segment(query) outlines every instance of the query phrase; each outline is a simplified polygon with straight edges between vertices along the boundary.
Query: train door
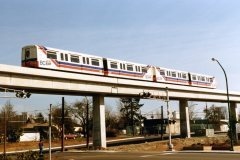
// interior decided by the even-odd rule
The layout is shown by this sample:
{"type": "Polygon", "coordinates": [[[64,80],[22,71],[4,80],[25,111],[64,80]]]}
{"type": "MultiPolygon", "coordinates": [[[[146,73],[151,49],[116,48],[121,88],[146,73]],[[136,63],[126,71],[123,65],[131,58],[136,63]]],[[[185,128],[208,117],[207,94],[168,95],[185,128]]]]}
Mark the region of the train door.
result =
{"type": "Polygon", "coordinates": [[[105,75],[107,76],[108,74],[108,67],[107,63],[108,63],[106,58],[103,58],[103,62],[104,74],[105,75]]]}
{"type": "Polygon", "coordinates": [[[83,56],[82,59],[82,72],[89,73],[89,70],[90,66],[89,68],[90,62],[89,57],[85,56],[83,56]]]}
{"type": "Polygon", "coordinates": [[[188,76],[189,80],[188,78],[189,82],[188,80],[189,85],[192,85],[192,78],[190,73],[188,73],[188,76]]]}

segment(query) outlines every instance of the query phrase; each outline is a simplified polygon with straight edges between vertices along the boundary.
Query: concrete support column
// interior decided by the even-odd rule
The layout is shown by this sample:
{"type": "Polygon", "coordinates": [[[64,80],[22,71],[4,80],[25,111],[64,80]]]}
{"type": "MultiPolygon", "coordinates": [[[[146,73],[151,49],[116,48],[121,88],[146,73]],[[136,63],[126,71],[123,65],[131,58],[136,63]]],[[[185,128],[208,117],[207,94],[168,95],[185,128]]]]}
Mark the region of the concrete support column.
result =
{"type": "Polygon", "coordinates": [[[180,126],[181,136],[184,137],[190,138],[191,137],[190,132],[190,122],[188,108],[188,101],[183,99],[184,100],[180,100],[179,102],[180,108],[180,126]]]}
{"type": "MultiPolygon", "coordinates": [[[[238,121],[237,112],[237,103],[235,102],[230,102],[230,106],[232,121],[235,122],[238,121]]],[[[238,140],[238,136],[236,128],[236,124],[234,123],[232,129],[233,135],[235,135],[235,137],[233,137],[233,140],[238,140]]]]}
{"type": "Polygon", "coordinates": [[[93,145],[94,149],[99,149],[106,148],[106,135],[105,118],[105,109],[104,100],[104,96],[100,95],[96,95],[98,96],[93,96],[93,145]]]}

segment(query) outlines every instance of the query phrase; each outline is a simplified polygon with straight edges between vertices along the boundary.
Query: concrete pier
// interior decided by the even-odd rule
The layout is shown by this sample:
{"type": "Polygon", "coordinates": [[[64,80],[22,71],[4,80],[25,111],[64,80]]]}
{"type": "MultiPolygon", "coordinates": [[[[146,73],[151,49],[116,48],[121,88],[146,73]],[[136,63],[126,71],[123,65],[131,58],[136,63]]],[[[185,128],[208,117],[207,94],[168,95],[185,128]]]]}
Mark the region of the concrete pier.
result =
{"type": "Polygon", "coordinates": [[[104,100],[104,96],[100,95],[96,95],[98,96],[93,96],[93,145],[94,149],[99,149],[106,148],[106,135],[105,118],[105,109],[104,100]]]}

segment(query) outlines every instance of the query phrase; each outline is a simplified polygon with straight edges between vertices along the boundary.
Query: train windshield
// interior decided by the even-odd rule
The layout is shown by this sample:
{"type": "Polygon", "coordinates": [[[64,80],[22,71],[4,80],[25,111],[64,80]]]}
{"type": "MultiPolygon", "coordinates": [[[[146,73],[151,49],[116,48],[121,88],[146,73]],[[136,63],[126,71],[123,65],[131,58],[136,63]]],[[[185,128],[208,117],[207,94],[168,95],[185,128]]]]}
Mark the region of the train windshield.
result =
{"type": "Polygon", "coordinates": [[[26,60],[35,59],[37,58],[37,54],[35,54],[35,48],[31,47],[25,47],[27,48],[23,48],[22,53],[22,60],[26,60]]]}
{"type": "Polygon", "coordinates": [[[36,47],[32,46],[27,46],[29,47],[24,47],[22,50],[22,66],[35,67],[37,67],[38,63],[37,65],[37,58],[36,47]]]}

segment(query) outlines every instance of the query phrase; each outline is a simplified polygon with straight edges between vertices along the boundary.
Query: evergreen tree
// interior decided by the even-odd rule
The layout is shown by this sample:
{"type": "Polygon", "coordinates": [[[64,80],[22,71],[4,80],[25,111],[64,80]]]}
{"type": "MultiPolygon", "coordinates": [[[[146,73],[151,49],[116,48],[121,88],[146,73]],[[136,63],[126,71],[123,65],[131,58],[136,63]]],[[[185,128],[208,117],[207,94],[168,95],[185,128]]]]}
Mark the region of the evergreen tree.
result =
{"type": "Polygon", "coordinates": [[[132,126],[132,132],[133,136],[135,135],[134,130],[134,125],[135,125],[140,122],[142,118],[141,114],[140,109],[144,104],[140,104],[140,99],[138,98],[121,98],[120,101],[120,110],[123,122],[125,127],[128,125],[128,126],[132,126]]]}

